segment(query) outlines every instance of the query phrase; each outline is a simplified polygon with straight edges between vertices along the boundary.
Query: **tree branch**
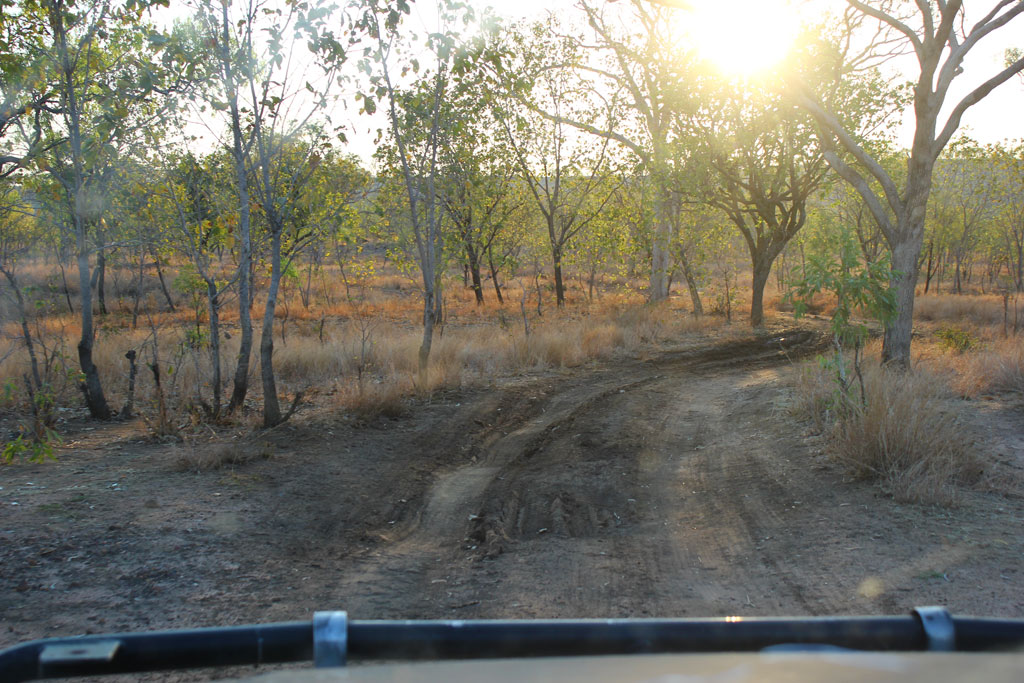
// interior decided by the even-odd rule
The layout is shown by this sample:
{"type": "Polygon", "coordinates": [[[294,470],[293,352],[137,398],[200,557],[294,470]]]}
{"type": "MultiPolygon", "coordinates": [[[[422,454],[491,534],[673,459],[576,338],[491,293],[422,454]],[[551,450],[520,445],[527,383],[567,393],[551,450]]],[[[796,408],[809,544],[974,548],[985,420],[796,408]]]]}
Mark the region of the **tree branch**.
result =
{"type": "Polygon", "coordinates": [[[861,12],[878,20],[888,25],[906,36],[913,46],[919,60],[923,60],[923,46],[920,39],[915,32],[908,26],[894,17],[882,11],[870,6],[859,0],[846,0],[850,5],[861,12]]]}
{"type": "MultiPolygon", "coordinates": [[[[823,107],[806,93],[802,87],[796,96],[798,103],[810,112],[819,125],[835,135],[844,148],[880,183],[892,212],[898,215],[904,206],[898,189],[889,175],[874,158],[869,155],[854,139],[835,116],[825,111],[823,107]]],[[[829,160],[831,166],[833,161],[829,160]]]]}
{"type": "MultiPolygon", "coordinates": [[[[959,102],[951,113],[947,122],[936,139],[932,151],[932,158],[937,157],[959,126],[963,115],[966,110],[986,97],[992,90],[1024,69],[1024,57],[1011,64],[1001,72],[984,83],[967,95],[959,102]]],[[[1020,7],[1024,11],[1024,3],[1020,7]]]]}

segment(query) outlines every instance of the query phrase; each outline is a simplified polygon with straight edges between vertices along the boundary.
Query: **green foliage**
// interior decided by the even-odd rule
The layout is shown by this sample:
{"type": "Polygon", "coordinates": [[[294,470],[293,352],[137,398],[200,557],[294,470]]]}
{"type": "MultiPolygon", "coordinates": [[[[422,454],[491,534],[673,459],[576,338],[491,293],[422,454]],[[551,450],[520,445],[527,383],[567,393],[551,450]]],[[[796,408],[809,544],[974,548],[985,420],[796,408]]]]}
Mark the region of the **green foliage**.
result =
{"type": "MultiPolygon", "coordinates": [[[[30,426],[20,425],[16,436],[5,444],[0,452],[0,462],[8,465],[19,458],[34,463],[40,463],[48,459],[56,459],[54,451],[56,445],[61,443],[60,437],[53,428],[56,397],[53,387],[47,383],[35,391],[28,391],[32,409],[32,422],[30,426]]],[[[4,399],[9,400],[13,397],[14,385],[9,380],[4,386],[4,399]]]]}
{"type": "Polygon", "coordinates": [[[806,314],[813,296],[823,291],[831,293],[836,298],[836,306],[829,328],[840,345],[861,347],[869,332],[866,322],[854,316],[862,313],[883,324],[892,320],[896,312],[895,293],[887,286],[891,275],[888,254],[870,263],[863,263],[859,245],[849,229],[843,226],[834,237],[838,242],[836,252],[825,251],[809,254],[802,279],[793,284],[786,296],[794,304],[794,316],[798,318],[806,314]]]}
{"type": "Polygon", "coordinates": [[[895,292],[887,286],[891,272],[887,255],[867,264],[862,261],[859,244],[849,228],[844,224],[839,226],[833,237],[839,248],[834,251],[826,249],[810,255],[801,280],[792,286],[786,297],[794,303],[794,317],[799,318],[807,312],[810,301],[818,292],[828,291],[837,299],[830,325],[835,351],[831,358],[819,357],[819,363],[835,377],[835,390],[829,405],[840,415],[847,416],[864,407],[866,396],[860,362],[863,345],[869,333],[867,323],[853,316],[863,313],[884,324],[892,320],[896,313],[895,292]],[[859,406],[851,399],[849,390],[852,380],[849,370],[849,360],[843,351],[852,347],[852,366],[860,387],[859,406]]]}
{"type": "Polygon", "coordinates": [[[977,340],[967,331],[957,326],[951,326],[938,329],[936,335],[940,340],[945,348],[955,351],[958,353],[964,353],[977,345],[977,340]]]}
{"type": "Polygon", "coordinates": [[[7,465],[18,459],[24,459],[32,463],[41,463],[48,459],[56,459],[53,448],[61,442],[59,435],[52,428],[46,428],[41,438],[31,436],[27,438],[24,434],[19,433],[16,438],[6,443],[0,454],[0,460],[7,465]]]}

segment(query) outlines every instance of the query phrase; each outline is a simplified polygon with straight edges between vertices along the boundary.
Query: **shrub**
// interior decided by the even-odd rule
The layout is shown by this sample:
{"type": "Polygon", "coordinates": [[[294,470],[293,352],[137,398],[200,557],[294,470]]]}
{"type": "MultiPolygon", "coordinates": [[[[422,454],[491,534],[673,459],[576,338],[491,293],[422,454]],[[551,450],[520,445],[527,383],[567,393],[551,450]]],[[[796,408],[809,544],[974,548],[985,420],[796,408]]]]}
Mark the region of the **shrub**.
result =
{"type": "Polygon", "coordinates": [[[959,353],[963,353],[968,350],[976,346],[976,341],[968,331],[956,326],[951,326],[938,329],[936,335],[941,341],[944,347],[955,351],[959,353]]]}

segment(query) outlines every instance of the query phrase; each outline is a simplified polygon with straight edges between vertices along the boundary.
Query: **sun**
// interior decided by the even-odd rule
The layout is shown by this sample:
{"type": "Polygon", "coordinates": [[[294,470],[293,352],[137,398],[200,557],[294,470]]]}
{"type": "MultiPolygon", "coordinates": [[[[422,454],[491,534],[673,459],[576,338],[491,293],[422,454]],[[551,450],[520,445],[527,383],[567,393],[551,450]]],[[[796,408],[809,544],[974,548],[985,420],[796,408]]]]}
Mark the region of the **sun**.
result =
{"type": "Polygon", "coordinates": [[[750,76],[772,69],[785,59],[799,31],[799,16],[790,3],[783,0],[690,0],[691,12],[681,17],[687,38],[701,56],[726,75],[735,76],[750,76]]]}

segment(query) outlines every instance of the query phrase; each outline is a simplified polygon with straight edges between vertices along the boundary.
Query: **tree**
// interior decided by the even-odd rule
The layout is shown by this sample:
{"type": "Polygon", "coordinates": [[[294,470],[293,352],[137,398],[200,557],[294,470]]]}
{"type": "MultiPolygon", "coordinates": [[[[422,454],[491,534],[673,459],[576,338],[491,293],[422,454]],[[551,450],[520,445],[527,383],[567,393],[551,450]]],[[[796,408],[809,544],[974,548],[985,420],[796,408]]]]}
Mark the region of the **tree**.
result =
{"type": "MultiPolygon", "coordinates": [[[[542,217],[551,254],[557,304],[560,308],[565,302],[563,260],[572,241],[602,213],[614,195],[617,186],[612,167],[614,160],[611,136],[600,136],[596,149],[570,132],[573,127],[585,126],[597,130],[611,130],[614,126],[614,106],[594,108],[577,86],[573,72],[564,69],[540,69],[526,92],[517,92],[515,97],[494,103],[492,110],[511,149],[523,180],[542,217]]],[[[544,50],[538,41],[543,25],[534,26],[533,40],[521,36],[518,49],[527,54],[544,50]]],[[[571,46],[562,48],[571,51],[571,46]]]]}
{"type": "Polygon", "coordinates": [[[387,106],[388,130],[391,143],[390,166],[403,183],[408,201],[408,217],[414,237],[418,264],[422,279],[424,331],[418,355],[419,385],[425,386],[435,323],[438,319],[443,257],[442,207],[439,194],[440,162],[445,106],[459,77],[466,74],[481,55],[492,23],[486,14],[474,27],[475,13],[462,3],[447,0],[438,4],[438,29],[428,34],[425,47],[430,67],[420,74],[417,88],[402,91],[395,79],[395,59],[407,59],[400,73],[420,71],[420,58],[407,52],[410,46],[402,41],[398,30],[404,14],[409,12],[409,4],[402,0],[391,6],[378,0],[362,0],[353,32],[357,40],[367,37],[359,67],[370,76],[370,90],[359,95],[365,111],[372,113],[380,100],[387,106]],[[468,30],[479,29],[473,38],[464,38],[455,27],[461,24],[468,30]]]}
{"type": "Polygon", "coordinates": [[[22,4],[22,12],[38,18],[37,27],[46,34],[39,44],[54,97],[48,106],[46,155],[39,154],[37,165],[48,173],[62,196],[63,212],[61,224],[74,237],[81,298],[81,337],[77,348],[83,379],[80,385],[92,417],[108,420],[112,415],[92,356],[95,337],[91,289],[91,255],[102,253],[106,246],[103,234],[103,215],[106,208],[108,183],[115,174],[117,159],[135,145],[154,141],[158,123],[172,102],[164,96],[183,87],[181,54],[162,50],[167,38],[141,21],[148,2],[121,4],[110,1],[36,0],[22,4]]]}
{"type": "Polygon", "coordinates": [[[724,213],[740,232],[748,248],[753,273],[750,321],[755,328],[763,324],[763,294],[775,259],[806,222],[808,201],[821,185],[828,169],[819,147],[815,144],[813,127],[799,112],[779,101],[777,97],[748,94],[741,97],[727,85],[701,89],[701,106],[697,111],[679,116],[679,124],[689,136],[691,172],[706,179],[697,189],[706,202],[724,213]]]}
{"type": "Polygon", "coordinates": [[[983,228],[992,217],[998,181],[989,152],[968,138],[962,137],[951,143],[944,154],[936,162],[933,181],[933,195],[929,205],[929,222],[933,223],[932,230],[945,237],[944,242],[948,246],[954,269],[953,289],[958,294],[962,293],[963,281],[967,274],[968,262],[979,245],[983,228]]]}
{"type": "Polygon", "coordinates": [[[48,66],[46,37],[48,33],[45,14],[35,7],[27,6],[22,10],[9,11],[5,6],[0,11],[0,45],[4,46],[0,54],[0,178],[10,177],[30,163],[35,156],[44,151],[53,143],[44,136],[45,118],[57,112],[55,108],[56,92],[51,86],[51,78],[47,71],[48,66]]]}
{"type": "MultiPolygon", "coordinates": [[[[487,99],[479,97],[480,85],[471,76],[460,80],[447,103],[441,131],[442,143],[439,158],[441,166],[440,196],[451,225],[451,253],[462,253],[477,304],[484,302],[481,271],[489,254],[493,254],[492,246],[507,227],[510,216],[516,212],[523,200],[518,191],[520,185],[512,152],[497,131],[498,123],[493,119],[487,99]]],[[[500,299],[500,288],[496,287],[496,293],[500,299]]]]}
{"type": "Polygon", "coordinates": [[[188,258],[191,271],[206,299],[208,327],[207,342],[209,346],[212,376],[211,381],[212,400],[207,404],[200,395],[198,399],[209,417],[215,420],[220,417],[222,406],[222,392],[220,338],[220,312],[223,294],[241,277],[238,270],[230,281],[219,278],[213,257],[229,240],[229,217],[216,214],[210,193],[213,185],[213,175],[191,154],[187,153],[173,160],[155,188],[147,209],[149,217],[162,223],[175,226],[177,234],[173,242],[179,251],[188,258]]]}
{"type": "Polygon", "coordinates": [[[994,221],[1000,231],[1005,242],[1009,269],[1017,292],[1024,291],[1024,190],[1024,145],[1018,143],[1012,146],[997,146],[994,151],[994,159],[998,174],[996,205],[994,221]]]}
{"type": "Polygon", "coordinates": [[[860,193],[889,244],[892,254],[890,283],[895,293],[897,314],[886,326],[883,345],[883,362],[909,368],[913,306],[928,203],[936,161],[959,127],[965,112],[1024,68],[1024,58],[1019,58],[984,80],[950,108],[943,122],[939,120],[954,80],[963,73],[964,59],[982,40],[1024,13],[1024,3],[999,0],[971,24],[962,0],[920,0],[914,4],[889,0],[848,0],[847,16],[851,33],[866,25],[876,28],[875,56],[892,55],[894,42],[913,52],[919,70],[913,86],[914,135],[908,159],[906,177],[901,186],[858,138],[856,129],[843,120],[839,110],[818,98],[806,85],[795,83],[795,100],[815,118],[826,146],[825,157],[838,174],[860,193]],[[865,176],[873,177],[881,187],[880,192],[873,189],[865,176]],[[843,148],[854,160],[846,161],[838,152],[843,148]]]}
{"type": "Polygon", "coordinates": [[[554,111],[534,104],[534,110],[545,117],[589,134],[616,142],[635,154],[645,172],[653,178],[652,215],[653,230],[649,240],[651,264],[649,298],[653,303],[667,298],[672,242],[668,183],[673,112],[684,106],[680,99],[687,92],[680,84],[678,41],[672,31],[671,10],[656,6],[646,0],[630,0],[626,6],[585,1],[578,4],[586,16],[591,36],[563,35],[555,24],[535,26],[533,33],[540,38],[530,49],[518,51],[524,56],[524,63],[508,71],[518,74],[518,83],[535,81],[540,74],[557,69],[566,71],[577,95],[589,100],[589,107],[616,113],[603,121],[577,118],[571,110],[554,111]],[[625,111],[631,117],[627,120],[622,116],[625,111]]]}
{"type": "Polygon", "coordinates": [[[258,201],[259,217],[265,222],[270,250],[270,274],[260,338],[260,370],[263,393],[263,425],[274,426],[289,416],[281,413],[273,367],[273,339],[274,317],[282,273],[289,257],[282,252],[287,225],[295,208],[295,187],[308,181],[319,140],[305,147],[305,151],[289,158],[286,149],[304,133],[315,111],[324,105],[327,95],[306,82],[306,90],[313,92],[313,103],[296,115],[286,105],[293,101],[296,89],[286,70],[292,59],[290,52],[298,42],[323,58],[326,88],[330,86],[342,47],[325,28],[329,10],[306,2],[289,3],[283,8],[253,1],[242,8],[239,17],[230,16],[229,3],[203,2],[199,7],[199,21],[205,36],[214,47],[219,74],[208,104],[215,110],[227,112],[239,214],[239,302],[241,337],[229,412],[241,406],[248,389],[248,375],[253,333],[250,309],[252,304],[253,200],[258,201]],[[282,166],[290,164],[294,174],[288,180],[290,190],[283,186],[282,166]],[[297,38],[289,49],[288,38],[297,38]]]}

